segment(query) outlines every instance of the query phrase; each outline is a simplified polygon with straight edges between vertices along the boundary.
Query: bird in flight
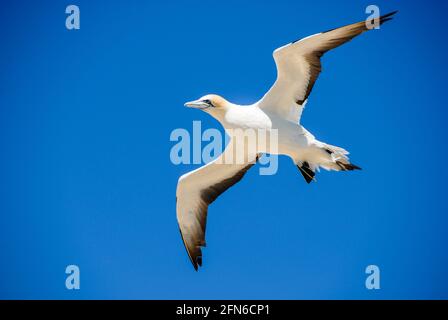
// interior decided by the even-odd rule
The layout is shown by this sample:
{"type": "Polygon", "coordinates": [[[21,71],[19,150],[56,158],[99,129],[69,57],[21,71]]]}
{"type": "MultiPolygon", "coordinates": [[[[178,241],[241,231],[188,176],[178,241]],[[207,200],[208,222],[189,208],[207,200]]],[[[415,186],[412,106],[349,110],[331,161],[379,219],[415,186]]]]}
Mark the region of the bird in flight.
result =
{"type": "MultiPolygon", "coordinates": [[[[230,163],[222,160],[227,158],[234,159],[238,149],[233,142],[237,140],[235,133],[232,129],[277,130],[278,140],[277,154],[289,156],[308,184],[314,180],[315,172],[320,168],[338,171],[349,171],[361,168],[349,162],[347,150],[317,140],[312,134],[299,124],[302,112],[314,85],[321,71],[321,58],[326,52],[343,44],[370,29],[365,21],[352,24],[316,34],[288,44],[277,49],[273,53],[277,69],[277,79],[267,93],[255,105],[243,106],[232,103],[217,95],[209,94],[195,101],[187,102],[185,106],[202,110],[218,120],[230,136],[231,140],[224,151],[219,157],[205,165],[180,177],[178,181],[176,196],[177,218],[183,242],[195,270],[202,265],[202,247],[206,246],[205,233],[208,207],[217,197],[242,179],[245,174],[256,162],[261,153],[268,153],[272,150],[258,148],[251,152],[244,149],[244,161],[230,163]]],[[[379,25],[389,20],[397,11],[379,17],[379,25]]]]}

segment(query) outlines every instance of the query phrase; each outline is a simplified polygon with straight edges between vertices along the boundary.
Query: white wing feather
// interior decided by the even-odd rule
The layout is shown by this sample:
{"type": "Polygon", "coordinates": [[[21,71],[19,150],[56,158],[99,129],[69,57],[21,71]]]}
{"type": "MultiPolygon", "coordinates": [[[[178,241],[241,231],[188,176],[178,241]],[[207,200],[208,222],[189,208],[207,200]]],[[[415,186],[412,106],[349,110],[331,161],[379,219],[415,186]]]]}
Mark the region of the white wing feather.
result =
{"type": "MultiPolygon", "coordinates": [[[[265,110],[274,112],[286,119],[296,123],[300,120],[304,106],[321,71],[321,64],[320,59],[324,53],[349,41],[356,36],[368,30],[365,20],[357,23],[351,24],[346,26],[310,36],[276,49],[273,54],[277,69],[277,79],[270,89],[258,103],[259,107],[265,110]]],[[[389,20],[396,11],[379,17],[379,24],[381,24],[389,20]]]]}
{"type": "Polygon", "coordinates": [[[184,244],[192,263],[196,270],[202,263],[202,254],[201,247],[205,247],[205,234],[208,206],[221,194],[236,183],[241,180],[244,175],[256,161],[256,155],[244,163],[240,164],[227,164],[223,159],[227,157],[235,149],[228,146],[223,154],[215,160],[203,166],[180,177],[177,187],[177,219],[184,244]]]}

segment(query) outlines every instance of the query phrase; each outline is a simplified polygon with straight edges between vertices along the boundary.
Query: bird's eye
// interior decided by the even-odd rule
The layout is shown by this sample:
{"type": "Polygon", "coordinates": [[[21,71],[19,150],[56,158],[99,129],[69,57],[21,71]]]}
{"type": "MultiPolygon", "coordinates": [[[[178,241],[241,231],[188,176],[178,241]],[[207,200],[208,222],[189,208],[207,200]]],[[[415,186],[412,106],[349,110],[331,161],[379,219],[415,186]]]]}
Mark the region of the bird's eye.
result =
{"type": "Polygon", "coordinates": [[[208,99],[203,100],[204,103],[211,105],[211,101],[208,99]]]}

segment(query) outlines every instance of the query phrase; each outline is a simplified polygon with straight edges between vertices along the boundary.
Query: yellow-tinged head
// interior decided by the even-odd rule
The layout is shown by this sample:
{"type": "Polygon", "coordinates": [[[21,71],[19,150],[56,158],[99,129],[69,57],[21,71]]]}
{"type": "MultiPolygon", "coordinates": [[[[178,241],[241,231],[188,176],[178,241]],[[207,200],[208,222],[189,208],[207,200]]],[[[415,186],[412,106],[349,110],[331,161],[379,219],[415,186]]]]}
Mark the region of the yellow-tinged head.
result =
{"type": "Polygon", "coordinates": [[[229,106],[229,102],[220,96],[215,94],[209,94],[204,96],[197,100],[185,103],[185,106],[188,107],[200,109],[205,111],[220,110],[227,108],[229,106]]]}

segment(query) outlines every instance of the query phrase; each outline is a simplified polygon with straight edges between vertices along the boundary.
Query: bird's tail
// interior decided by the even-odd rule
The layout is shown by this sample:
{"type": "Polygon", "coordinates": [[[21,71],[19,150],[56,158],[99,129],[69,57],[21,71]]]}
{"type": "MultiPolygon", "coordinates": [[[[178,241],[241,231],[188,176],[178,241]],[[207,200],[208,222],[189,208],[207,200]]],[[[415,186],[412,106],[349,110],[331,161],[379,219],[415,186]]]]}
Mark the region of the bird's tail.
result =
{"type": "Polygon", "coordinates": [[[346,171],[357,170],[361,170],[360,167],[350,162],[348,156],[349,152],[344,149],[340,147],[334,146],[327,144],[323,144],[322,148],[325,153],[328,154],[328,158],[326,162],[319,165],[327,170],[346,171]]]}
{"type": "Polygon", "coordinates": [[[306,161],[303,161],[297,165],[306,182],[309,183],[314,180],[315,172],[319,170],[320,167],[327,170],[343,171],[360,170],[362,169],[360,167],[350,162],[348,156],[349,152],[344,149],[343,148],[316,141],[317,142],[312,152],[309,153],[306,161]]]}

